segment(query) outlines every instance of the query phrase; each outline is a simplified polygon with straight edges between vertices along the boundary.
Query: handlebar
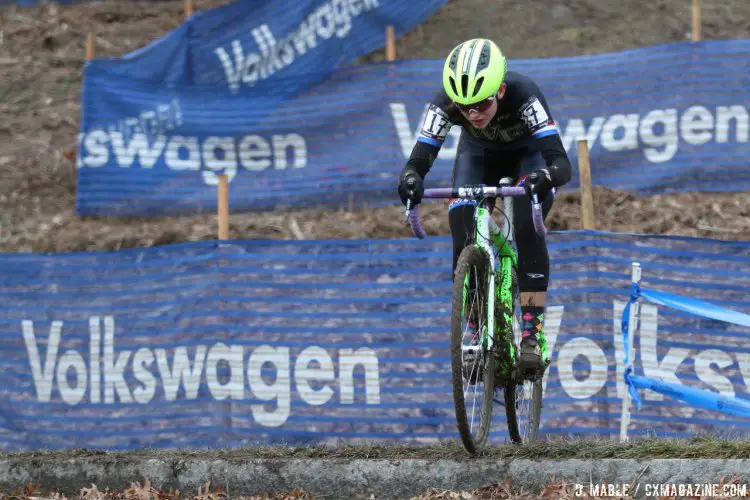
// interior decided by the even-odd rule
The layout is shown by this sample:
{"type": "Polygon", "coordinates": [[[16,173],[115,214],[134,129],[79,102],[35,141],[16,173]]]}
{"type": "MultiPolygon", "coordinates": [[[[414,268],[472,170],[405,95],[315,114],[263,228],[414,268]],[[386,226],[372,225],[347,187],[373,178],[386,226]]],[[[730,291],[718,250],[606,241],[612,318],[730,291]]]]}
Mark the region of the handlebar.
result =
{"type": "MultiPolygon", "coordinates": [[[[452,198],[475,199],[490,197],[516,197],[527,196],[524,187],[506,186],[468,186],[457,188],[433,188],[424,190],[423,198],[452,198]]],[[[411,208],[411,200],[407,200],[405,215],[411,227],[412,233],[420,239],[424,239],[427,235],[421,224],[419,214],[419,204],[411,208]]],[[[540,237],[545,238],[547,231],[544,223],[541,204],[535,194],[532,202],[532,217],[536,232],[540,237]]]]}

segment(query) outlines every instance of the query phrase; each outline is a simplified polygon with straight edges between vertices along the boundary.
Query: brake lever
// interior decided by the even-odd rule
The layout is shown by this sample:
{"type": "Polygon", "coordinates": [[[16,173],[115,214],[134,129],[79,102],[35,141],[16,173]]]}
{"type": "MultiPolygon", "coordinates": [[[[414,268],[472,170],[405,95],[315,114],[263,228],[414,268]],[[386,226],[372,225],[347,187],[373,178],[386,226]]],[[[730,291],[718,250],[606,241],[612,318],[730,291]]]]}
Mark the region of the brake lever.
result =
{"type": "Polygon", "coordinates": [[[542,207],[538,200],[538,196],[535,192],[532,197],[532,217],[534,224],[535,229],[538,234],[544,238],[546,235],[547,230],[544,226],[542,207]]]}
{"type": "Polygon", "coordinates": [[[404,224],[408,224],[411,210],[411,199],[407,199],[405,212],[404,223],[404,224]]]}

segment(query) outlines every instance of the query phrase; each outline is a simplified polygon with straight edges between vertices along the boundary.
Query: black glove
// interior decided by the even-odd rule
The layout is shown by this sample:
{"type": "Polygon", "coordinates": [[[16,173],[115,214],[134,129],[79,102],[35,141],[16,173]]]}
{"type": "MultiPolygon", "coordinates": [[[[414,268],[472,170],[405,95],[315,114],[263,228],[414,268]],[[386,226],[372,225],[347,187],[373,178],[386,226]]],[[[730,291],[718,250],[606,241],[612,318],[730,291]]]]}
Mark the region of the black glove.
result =
{"type": "Polygon", "coordinates": [[[424,186],[423,179],[414,171],[407,170],[401,177],[398,188],[398,193],[403,204],[406,205],[408,199],[411,199],[412,203],[412,207],[420,203],[424,192],[424,186]]]}
{"type": "Polygon", "coordinates": [[[548,194],[553,188],[552,182],[546,170],[539,169],[534,171],[530,174],[529,174],[525,180],[524,185],[525,190],[528,196],[533,199],[533,195],[537,194],[539,202],[543,202],[548,194]]]}

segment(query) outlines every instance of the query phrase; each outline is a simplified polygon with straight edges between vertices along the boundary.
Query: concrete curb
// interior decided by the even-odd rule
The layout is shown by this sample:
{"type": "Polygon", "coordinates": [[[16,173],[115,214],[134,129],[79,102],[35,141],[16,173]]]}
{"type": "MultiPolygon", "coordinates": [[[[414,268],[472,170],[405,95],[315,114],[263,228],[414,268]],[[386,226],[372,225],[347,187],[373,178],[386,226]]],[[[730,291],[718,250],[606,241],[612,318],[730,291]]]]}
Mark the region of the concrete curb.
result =
{"type": "Polygon", "coordinates": [[[0,490],[7,492],[31,483],[47,488],[56,488],[67,496],[79,494],[80,489],[95,483],[101,492],[106,488],[121,491],[134,482],[148,478],[157,489],[178,489],[185,494],[193,494],[210,479],[213,487],[229,488],[229,495],[236,496],[289,491],[298,488],[326,498],[369,498],[373,494],[378,498],[408,498],[422,494],[429,488],[459,491],[471,491],[486,485],[512,480],[514,487],[537,493],[551,482],[552,476],[587,485],[591,482],[632,483],[637,477],[640,484],[638,497],[642,497],[647,484],[718,483],[722,476],[728,479],[733,475],[750,475],[750,459],[666,459],[531,460],[523,459],[430,460],[418,459],[257,459],[237,460],[189,458],[183,459],[167,459],[112,456],[94,457],[49,460],[42,457],[6,458],[0,460],[0,490]]]}

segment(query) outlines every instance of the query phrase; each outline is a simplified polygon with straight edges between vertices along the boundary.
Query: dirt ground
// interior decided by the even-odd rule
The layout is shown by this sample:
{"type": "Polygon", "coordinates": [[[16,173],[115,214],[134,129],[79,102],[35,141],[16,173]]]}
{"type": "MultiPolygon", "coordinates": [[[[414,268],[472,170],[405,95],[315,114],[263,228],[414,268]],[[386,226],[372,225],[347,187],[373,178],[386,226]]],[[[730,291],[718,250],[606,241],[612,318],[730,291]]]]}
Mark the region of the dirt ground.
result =
{"type": "MultiPolygon", "coordinates": [[[[75,215],[75,140],[79,123],[79,96],[86,32],[95,31],[97,56],[119,56],[143,46],[176,27],[182,21],[183,1],[110,2],[69,6],[0,7],[0,112],[4,118],[0,123],[0,252],[109,250],[216,238],[216,219],[212,216],[149,218],[80,218],[75,215]]],[[[477,36],[493,36],[511,58],[567,56],[605,52],[684,40],[690,36],[690,2],[683,0],[577,0],[514,2],[507,0],[452,0],[431,18],[397,41],[397,53],[399,58],[440,58],[460,40],[477,36]]],[[[612,231],[684,235],[750,241],[750,193],[662,195],[638,200],[627,194],[598,188],[594,196],[599,229],[612,231]]],[[[358,238],[411,237],[407,228],[401,224],[401,207],[393,206],[324,216],[320,210],[254,214],[231,214],[231,238],[358,238]]],[[[750,3],[745,0],[703,0],[703,39],[746,39],[750,33],[750,3]]],[[[553,230],[580,229],[580,204],[576,193],[563,194],[550,216],[548,227],[553,230]]],[[[425,205],[425,225],[431,235],[449,235],[443,203],[425,205]]],[[[196,11],[220,4],[227,0],[197,0],[196,11]]],[[[383,60],[382,50],[365,57],[363,61],[383,60]]]]}

